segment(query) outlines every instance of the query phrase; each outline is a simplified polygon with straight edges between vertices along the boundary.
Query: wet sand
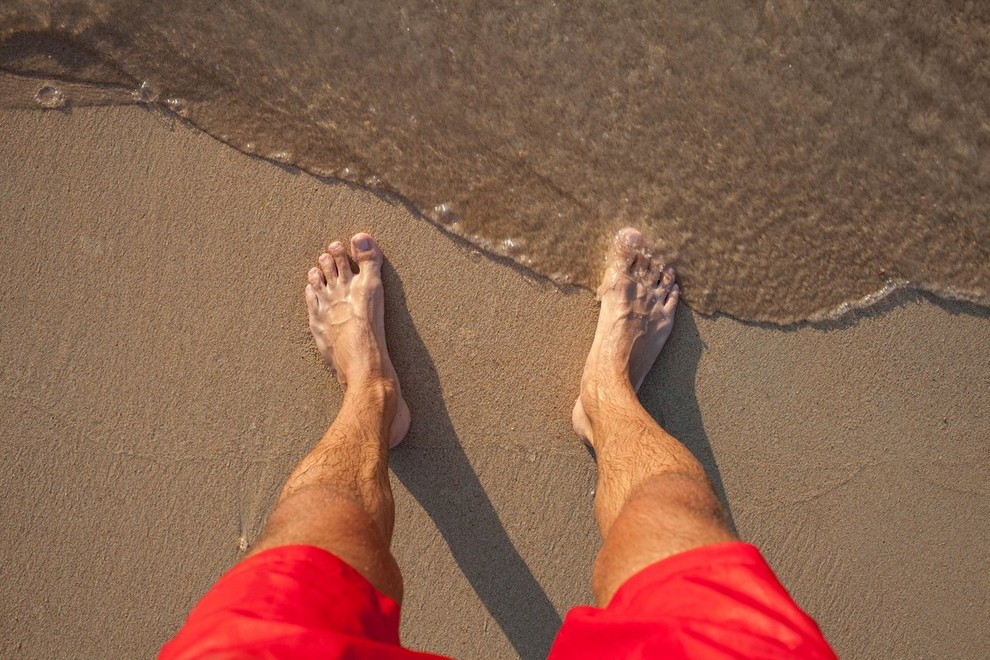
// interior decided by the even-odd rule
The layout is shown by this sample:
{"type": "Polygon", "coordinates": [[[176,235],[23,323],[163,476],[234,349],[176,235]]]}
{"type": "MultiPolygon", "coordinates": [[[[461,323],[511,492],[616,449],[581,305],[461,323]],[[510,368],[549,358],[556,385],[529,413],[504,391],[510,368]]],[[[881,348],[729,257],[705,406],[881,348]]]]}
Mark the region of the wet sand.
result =
{"type": "MultiPolygon", "coordinates": [[[[586,290],[557,288],[507,262],[494,261],[416,217],[399,201],[250,158],[191,128],[137,107],[48,112],[2,110],[0,149],[3,320],[0,326],[0,453],[2,590],[0,652],[3,657],[147,657],[176,630],[195,601],[258,535],[283,479],[329,423],[340,404],[340,391],[322,365],[307,333],[302,291],[307,268],[325,243],[365,229],[379,237],[385,251],[389,345],[414,416],[411,434],[390,460],[398,510],[395,550],[407,582],[402,635],[408,645],[463,657],[540,657],[567,607],[590,600],[590,568],[599,543],[591,508],[595,478],[593,460],[569,430],[569,413],[598,309],[586,290]]],[[[986,423],[990,415],[990,320],[982,308],[903,293],[874,310],[834,326],[767,327],[681,311],[669,346],[642,389],[646,406],[697,453],[726,497],[741,536],[758,544],[800,604],[816,617],[841,657],[981,657],[986,651],[990,469],[986,423]]]]}

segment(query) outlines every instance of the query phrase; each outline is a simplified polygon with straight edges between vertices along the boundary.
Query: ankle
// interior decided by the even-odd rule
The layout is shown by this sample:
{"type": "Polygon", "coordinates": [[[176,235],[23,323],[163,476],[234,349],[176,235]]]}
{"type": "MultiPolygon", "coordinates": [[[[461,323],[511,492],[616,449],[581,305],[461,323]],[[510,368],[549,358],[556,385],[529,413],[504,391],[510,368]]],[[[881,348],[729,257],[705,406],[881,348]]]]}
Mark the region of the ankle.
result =
{"type": "Polygon", "coordinates": [[[630,406],[639,407],[637,395],[627,375],[625,373],[605,378],[598,377],[582,379],[581,390],[579,399],[589,419],[593,425],[600,411],[604,408],[621,410],[630,406]]]}
{"type": "Polygon", "coordinates": [[[398,388],[394,380],[383,376],[366,376],[360,379],[348,381],[345,393],[345,398],[357,399],[361,401],[363,405],[370,406],[374,409],[394,413],[398,402],[398,388]]]}
{"type": "Polygon", "coordinates": [[[635,391],[627,380],[606,386],[583,386],[579,399],[586,422],[579,427],[575,424],[575,431],[594,448],[600,461],[607,460],[605,455],[612,452],[606,445],[623,447],[636,444],[642,434],[646,434],[656,424],[641,404],[635,391]]]}

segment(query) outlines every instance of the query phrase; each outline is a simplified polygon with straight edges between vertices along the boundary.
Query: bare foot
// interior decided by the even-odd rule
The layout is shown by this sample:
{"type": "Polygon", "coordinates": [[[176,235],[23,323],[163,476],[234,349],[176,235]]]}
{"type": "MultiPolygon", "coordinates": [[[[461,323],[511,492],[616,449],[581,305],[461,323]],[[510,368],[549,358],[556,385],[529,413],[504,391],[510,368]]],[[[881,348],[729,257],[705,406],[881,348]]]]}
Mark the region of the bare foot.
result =
{"type": "Polygon", "coordinates": [[[593,445],[594,440],[591,419],[595,414],[602,395],[607,395],[610,387],[631,386],[637,392],[671,332],[680,289],[674,282],[675,274],[674,268],[666,267],[644,242],[642,235],[635,229],[627,228],[619,231],[614,238],[608,256],[605,274],[599,290],[601,309],[594,342],[586,362],[580,395],[574,406],[572,421],[575,432],[586,442],[593,445]]]}
{"type": "Polygon", "coordinates": [[[351,253],[360,271],[353,273],[344,245],[335,241],[319,258],[319,266],[309,270],[305,296],[309,314],[310,328],[318,348],[344,388],[376,381],[392,386],[397,399],[394,418],[390,428],[389,447],[395,447],[407,433],[410,422],[409,410],[401,395],[399,383],[387,350],[384,327],[384,293],[380,274],[383,256],[380,248],[370,234],[360,233],[351,238],[351,253]]]}

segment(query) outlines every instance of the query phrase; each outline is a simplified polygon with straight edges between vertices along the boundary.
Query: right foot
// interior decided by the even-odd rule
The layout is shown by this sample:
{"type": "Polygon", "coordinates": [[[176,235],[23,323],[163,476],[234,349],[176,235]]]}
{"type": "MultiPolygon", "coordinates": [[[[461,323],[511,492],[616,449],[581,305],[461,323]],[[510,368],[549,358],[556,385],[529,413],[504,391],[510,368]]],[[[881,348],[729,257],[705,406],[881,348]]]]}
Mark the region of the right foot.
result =
{"type": "Polygon", "coordinates": [[[380,248],[370,235],[361,232],[351,239],[351,253],[360,271],[353,273],[344,245],[335,241],[319,258],[319,265],[308,272],[308,284],[305,291],[310,327],[318,348],[344,388],[383,384],[394,393],[395,413],[389,432],[389,447],[395,447],[407,433],[410,422],[409,410],[401,395],[398,379],[388,354],[384,328],[384,293],[380,274],[383,256],[380,248]]]}
{"type": "Polygon", "coordinates": [[[654,256],[638,230],[627,228],[619,231],[614,238],[608,256],[605,274],[598,291],[601,302],[601,311],[594,341],[582,375],[581,393],[573,408],[572,421],[575,432],[586,442],[593,445],[594,439],[592,420],[596,414],[600,400],[617,387],[631,387],[637,391],[657,358],[672,329],[679,293],[673,268],[664,266],[658,256],[654,256]]]}

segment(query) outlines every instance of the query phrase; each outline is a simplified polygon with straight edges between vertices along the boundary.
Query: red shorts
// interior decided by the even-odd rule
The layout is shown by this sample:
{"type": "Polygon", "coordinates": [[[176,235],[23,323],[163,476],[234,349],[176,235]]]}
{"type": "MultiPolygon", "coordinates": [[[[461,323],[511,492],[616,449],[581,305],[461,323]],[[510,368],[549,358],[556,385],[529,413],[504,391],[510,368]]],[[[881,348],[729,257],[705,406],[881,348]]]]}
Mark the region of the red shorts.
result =
{"type": "MultiPolygon", "coordinates": [[[[812,658],[835,658],[815,623],[792,600],[754,546],[742,543],[727,543],[702,547],[669,557],[635,574],[620,587],[606,608],[577,607],[569,612],[551,650],[550,658],[812,658]]],[[[350,566],[326,551],[310,546],[284,546],[265,551],[234,566],[198,603],[175,638],[162,648],[160,659],[213,657],[428,658],[442,657],[403,649],[399,643],[399,605],[379,592],[350,566]]]]}

